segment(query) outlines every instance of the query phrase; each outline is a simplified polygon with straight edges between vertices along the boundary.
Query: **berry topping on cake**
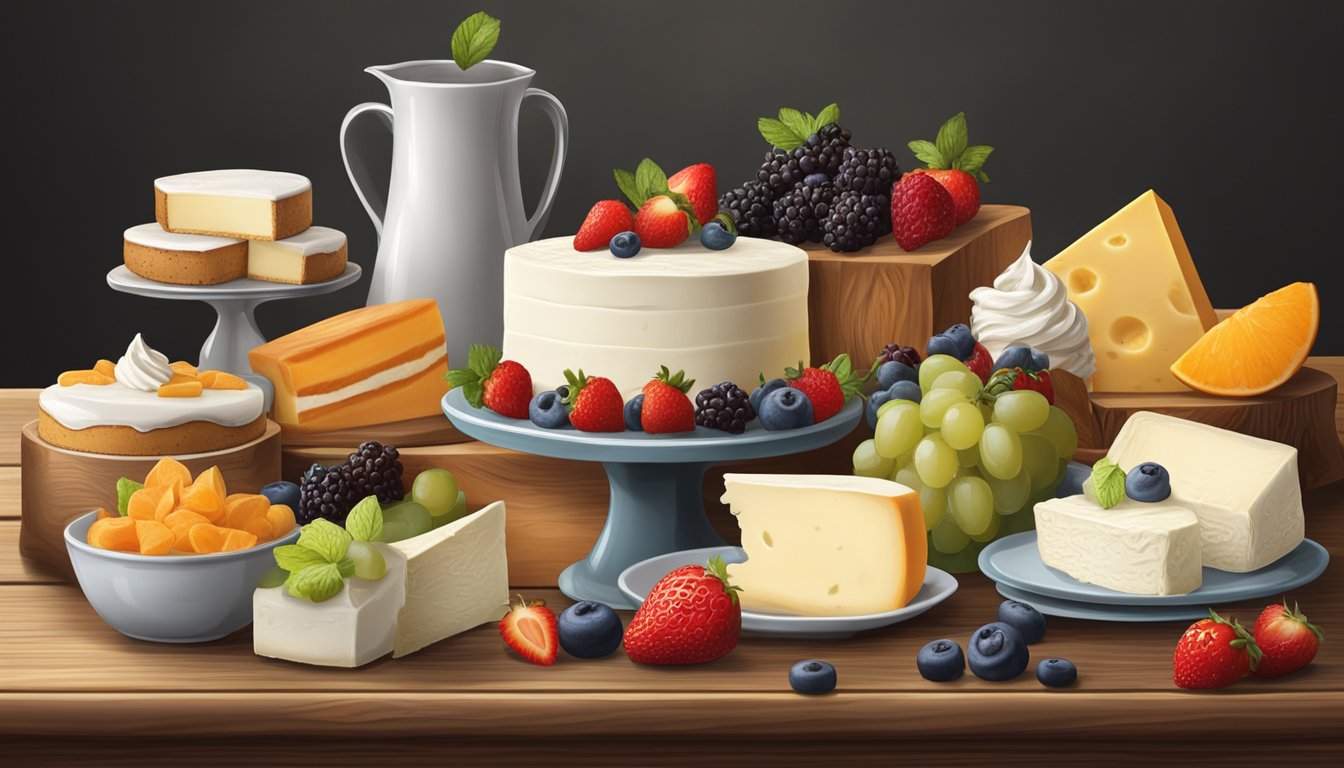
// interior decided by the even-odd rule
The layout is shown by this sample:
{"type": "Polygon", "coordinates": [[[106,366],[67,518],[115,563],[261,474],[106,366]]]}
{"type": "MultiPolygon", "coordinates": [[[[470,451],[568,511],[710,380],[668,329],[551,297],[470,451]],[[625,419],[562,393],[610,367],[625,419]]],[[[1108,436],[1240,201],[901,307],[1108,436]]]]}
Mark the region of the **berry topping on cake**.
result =
{"type": "Polygon", "coordinates": [[[488,345],[470,345],[467,369],[451,369],[445,377],[451,388],[462,387],[464,398],[475,408],[485,407],[508,418],[525,419],[529,417],[528,407],[532,397],[532,383],[530,374],[522,365],[514,361],[501,360],[502,355],[499,349],[488,345]]]}
{"type": "Polygon", "coordinates": [[[732,434],[740,434],[744,432],[747,425],[756,415],[750,395],[744,390],[729,380],[702,390],[696,395],[695,423],[708,428],[720,430],[732,434]]]}
{"type": "Polygon", "coordinates": [[[574,238],[573,247],[579,251],[590,251],[608,247],[614,237],[621,233],[632,229],[634,221],[629,208],[619,200],[602,200],[593,205],[574,238]]]}
{"type": "Polygon", "coordinates": [[[715,170],[711,164],[699,163],[683,169],[667,179],[668,190],[685,195],[693,207],[699,224],[703,225],[710,221],[718,212],[718,196],[715,170]]]}
{"type": "Polygon", "coordinates": [[[700,242],[706,248],[712,250],[725,250],[731,247],[737,240],[736,228],[730,215],[725,213],[718,213],[709,223],[705,224],[700,234],[700,242]]]}
{"type": "Polygon", "coordinates": [[[639,235],[632,231],[624,231],[612,237],[609,247],[612,254],[618,258],[630,258],[638,254],[642,247],[639,235]]]}
{"type": "Polygon", "coordinates": [[[720,209],[728,213],[741,236],[766,238],[773,237],[777,231],[774,221],[773,206],[774,195],[769,186],[759,181],[750,181],[737,188],[725,192],[719,202],[720,209]]]}
{"type": "Polygon", "coordinates": [[[565,403],[569,408],[569,421],[577,430],[589,432],[619,432],[625,429],[624,404],[619,391],[611,380],[603,377],[588,377],[581,368],[577,374],[567,369],[564,374],[568,384],[565,403]]]}
{"type": "Polygon", "coordinates": [[[671,248],[679,245],[687,239],[691,228],[687,214],[669,196],[659,195],[648,200],[640,209],[635,218],[634,230],[644,244],[652,248],[671,248]]]}
{"type": "Polygon", "coordinates": [[[685,380],[684,370],[672,374],[666,366],[662,366],[659,372],[641,389],[644,396],[641,407],[640,421],[643,431],[653,434],[682,432],[694,430],[695,425],[695,410],[687,394],[695,380],[685,380]]]}
{"type": "Polygon", "coordinates": [[[913,251],[926,244],[943,238],[951,233],[956,223],[955,203],[947,190],[934,179],[926,174],[908,174],[893,188],[891,200],[891,218],[893,233],[898,244],[906,251],[913,251]]]}
{"type": "Polygon", "coordinates": [[[848,398],[858,392],[861,382],[853,373],[851,363],[847,354],[841,353],[832,362],[820,367],[804,367],[801,361],[798,368],[785,370],[789,386],[804,393],[812,403],[814,423],[825,421],[840,412],[848,398]]]}
{"type": "MultiPolygon", "coordinates": [[[[700,228],[700,211],[685,193],[670,188],[668,178],[661,168],[649,158],[644,158],[633,173],[623,169],[615,169],[613,173],[618,186],[637,210],[632,229],[639,237],[643,247],[654,248],[670,248],[679,245],[700,228]]],[[[681,187],[693,190],[700,199],[700,204],[710,219],[717,213],[717,205],[713,202],[716,188],[712,167],[705,165],[683,169],[687,175],[677,180],[681,187]]]]}

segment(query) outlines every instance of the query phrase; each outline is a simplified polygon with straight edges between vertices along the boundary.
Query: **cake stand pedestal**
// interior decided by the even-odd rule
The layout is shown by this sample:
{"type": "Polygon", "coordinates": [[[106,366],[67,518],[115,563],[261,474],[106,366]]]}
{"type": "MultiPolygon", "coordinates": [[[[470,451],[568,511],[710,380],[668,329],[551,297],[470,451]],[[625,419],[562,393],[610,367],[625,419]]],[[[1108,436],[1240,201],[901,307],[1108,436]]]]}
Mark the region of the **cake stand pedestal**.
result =
{"type": "Polygon", "coordinates": [[[610,502],[605,526],[587,557],[567,567],[559,577],[559,589],[574,600],[594,600],[622,610],[638,608],[617,586],[618,576],[632,564],[665,553],[725,544],[706,518],[702,492],[705,472],[712,465],[800,453],[828,445],[849,434],[862,416],[862,400],[854,397],[839,414],[821,423],[800,429],[771,432],[754,421],[743,435],[730,435],[698,426],[692,434],[652,435],[643,432],[587,433],[570,428],[550,430],[468,405],[459,387],[443,397],[442,408],[457,429],[472,438],[506,449],[555,458],[603,463],[610,484],[610,502]]]}
{"type": "Polygon", "coordinates": [[[119,292],[160,299],[204,301],[216,310],[217,318],[214,328],[202,346],[198,366],[203,369],[222,370],[257,381],[258,377],[253,375],[248,356],[250,350],[266,342],[254,319],[254,308],[265,302],[330,293],[355,283],[361,276],[361,266],[350,262],[342,274],[328,281],[303,285],[296,285],[255,280],[244,278],[210,286],[178,285],[153,281],[135,274],[122,264],[107,273],[107,284],[119,292]]]}

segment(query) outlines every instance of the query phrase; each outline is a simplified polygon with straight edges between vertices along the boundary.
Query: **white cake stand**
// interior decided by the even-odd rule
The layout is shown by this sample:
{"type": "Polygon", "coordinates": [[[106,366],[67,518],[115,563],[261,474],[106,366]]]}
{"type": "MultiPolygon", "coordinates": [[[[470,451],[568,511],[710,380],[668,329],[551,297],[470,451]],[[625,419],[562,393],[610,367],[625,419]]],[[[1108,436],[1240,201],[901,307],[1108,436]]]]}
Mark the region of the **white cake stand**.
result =
{"type": "Polygon", "coordinates": [[[357,282],[363,272],[358,264],[348,263],[344,272],[336,278],[319,283],[296,285],[247,279],[238,279],[215,285],[202,286],[169,284],[151,280],[135,274],[122,264],[107,273],[107,284],[119,292],[161,299],[202,301],[213,307],[217,314],[217,322],[202,347],[198,364],[200,368],[226,371],[255,380],[249,362],[248,351],[266,342],[255,321],[254,310],[258,305],[270,301],[320,295],[336,291],[357,282]]]}

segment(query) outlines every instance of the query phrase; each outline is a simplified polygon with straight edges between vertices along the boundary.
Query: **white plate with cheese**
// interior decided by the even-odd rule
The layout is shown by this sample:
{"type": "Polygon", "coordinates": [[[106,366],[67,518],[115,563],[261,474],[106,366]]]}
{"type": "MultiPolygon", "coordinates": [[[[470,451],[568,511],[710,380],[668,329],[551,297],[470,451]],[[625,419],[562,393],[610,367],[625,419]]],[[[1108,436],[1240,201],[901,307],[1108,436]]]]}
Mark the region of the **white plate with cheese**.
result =
{"type": "Polygon", "coordinates": [[[979,559],[980,571],[993,580],[1012,589],[1052,598],[1084,603],[1148,607],[1187,605],[1208,606],[1280,594],[1311,582],[1324,572],[1329,560],[1328,552],[1314,540],[1306,539],[1287,555],[1265,567],[1246,573],[1236,573],[1203,567],[1202,584],[1198,589],[1184,594],[1164,595],[1130,594],[1079,581],[1044,564],[1037,549],[1037,531],[1027,531],[994,541],[981,552],[979,559]]]}
{"type": "MultiPolygon", "coordinates": [[[[880,628],[905,621],[920,615],[950,597],[957,590],[958,582],[953,576],[937,568],[928,567],[922,587],[909,604],[897,610],[858,616],[796,616],[744,611],[742,615],[744,633],[761,636],[819,639],[842,639],[859,632],[880,628]]],[[[702,564],[717,555],[728,564],[746,562],[746,553],[741,547],[723,546],[687,550],[661,555],[636,563],[625,570],[617,581],[622,592],[636,603],[641,603],[655,583],[670,572],[685,565],[702,564]]]]}

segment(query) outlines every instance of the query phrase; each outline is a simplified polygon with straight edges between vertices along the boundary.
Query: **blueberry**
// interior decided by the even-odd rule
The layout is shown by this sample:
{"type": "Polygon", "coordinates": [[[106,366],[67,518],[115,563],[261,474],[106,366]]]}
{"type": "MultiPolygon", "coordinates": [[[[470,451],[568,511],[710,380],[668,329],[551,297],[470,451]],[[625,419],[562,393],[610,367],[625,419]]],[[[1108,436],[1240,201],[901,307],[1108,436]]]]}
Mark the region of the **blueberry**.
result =
{"type": "Polygon", "coordinates": [[[902,362],[890,361],[882,364],[877,371],[878,386],[882,389],[888,389],[898,381],[905,381],[918,382],[916,369],[902,362]]]}
{"type": "Polygon", "coordinates": [[[1046,630],[1046,622],[1044,616],[1031,605],[1013,600],[1004,600],[998,608],[998,620],[1015,628],[1029,646],[1043,640],[1046,630]]]}
{"type": "Polygon", "coordinates": [[[837,675],[835,667],[828,662],[817,660],[804,660],[793,665],[789,674],[789,682],[795,692],[803,694],[825,694],[834,690],[837,683],[837,675]]]}
{"type": "Polygon", "coordinates": [[[297,484],[287,481],[278,481],[263,486],[260,490],[260,494],[264,496],[274,505],[287,505],[291,510],[298,511],[300,504],[300,490],[297,484]]]}
{"type": "Polygon", "coordinates": [[[871,429],[876,429],[878,408],[892,398],[887,390],[880,390],[869,396],[865,409],[865,415],[866,421],[871,429]]]}
{"type": "Polygon", "coordinates": [[[950,639],[939,639],[931,642],[922,647],[917,656],[917,667],[920,674],[926,679],[936,682],[945,682],[961,677],[965,668],[965,658],[961,647],[950,639]]]}
{"type": "Polygon", "coordinates": [[[911,381],[898,381],[887,390],[892,400],[901,399],[916,403],[920,403],[922,396],[922,392],[917,382],[911,381]]]}
{"type": "Polygon", "coordinates": [[[633,431],[642,431],[642,406],[644,398],[644,394],[638,394],[624,405],[624,418],[627,429],[633,431]]]}
{"type": "Polygon", "coordinates": [[[937,334],[930,338],[926,348],[926,358],[930,356],[941,354],[960,360],[965,359],[960,356],[960,347],[954,339],[944,334],[937,334]]]}
{"type": "Polygon", "coordinates": [[[813,407],[807,395],[798,389],[786,386],[774,390],[762,398],[758,417],[763,428],[767,430],[784,430],[800,428],[812,424],[814,416],[813,407]]]}
{"type": "Polygon", "coordinates": [[[1033,353],[1031,348],[1025,345],[1015,344],[1005,347],[993,364],[994,370],[1020,368],[1027,370],[1035,370],[1033,363],[1033,353]]]}
{"type": "Polygon", "coordinates": [[[732,246],[735,242],[737,235],[727,230],[721,222],[711,221],[701,229],[700,241],[703,246],[711,250],[725,250],[732,246]]]}
{"type": "Polygon", "coordinates": [[[1031,348],[1031,370],[1048,370],[1050,367],[1050,362],[1048,354],[1043,351],[1031,348]]]}
{"type": "Polygon", "coordinates": [[[590,601],[583,601],[570,606],[558,617],[558,632],[560,645],[568,654],[577,658],[588,659],[605,657],[616,651],[622,643],[623,631],[621,620],[612,608],[604,604],[590,601]]]}
{"type": "Polygon", "coordinates": [[[1016,678],[1027,668],[1029,661],[1029,651],[1026,642],[1018,631],[1010,625],[1002,622],[992,622],[975,631],[968,642],[967,655],[970,669],[976,676],[988,681],[1002,681],[1016,678]]]}
{"type": "Polygon", "coordinates": [[[1145,462],[1130,470],[1125,479],[1125,492],[1128,497],[1138,502],[1159,502],[1169,497],[1171,493],[1170,478],[1168,471],[1162,465],[1152,462],[1145,462]]]}
{"type": "Polygon", "coordinates": [[[569,423],[567,407],[559,394],[555,391],[544,391],[534,396],[530,402],[528,410],[530,421],[538,427],[549,429],[561,428],[569,423]]]}
{"type": "Polygon", "coordinates": [[[636,255],[641,249],[642,245],[639,237],[635,232],[627,231],[615,235],[610,242],[609,249],[616,258],[630,258],[636,255]]]}
{"type": "Polygon", "coordinates": [[[782,378],[776,378],[767,381],[757,388],[750,394],[749,399],[750,403],[755,411],[759,413],[761,402],[764,396],[777,389],[788,386],[788,382],[782,378]]]}
{"type": "Polygon", "coordinates": [[[821,172],[818,172],[807,175],[803,180],[803,184],[808,187],[816,187],[826,185],[830,183],[830,177],[826,174],[821,172]]]}
{"type": "Polygon", "coordinates": [[[1077,678],[1077,669],[1074,663],[1066,659],[1056,658],[1048,658],[1039,663],[1036,670],[1036,676],[1039,682],[1048,687],[1062,687],[1072,684],[1077,678]]]}
{"type": "Polygon", "coordinates": [[[954,356],[959,360],[966,360],[972,356],[976,342],[969,327],[963,323],[957,323],[948,328],[940,334],[949,338],[956,344],[957,352],[954,356]]]}

